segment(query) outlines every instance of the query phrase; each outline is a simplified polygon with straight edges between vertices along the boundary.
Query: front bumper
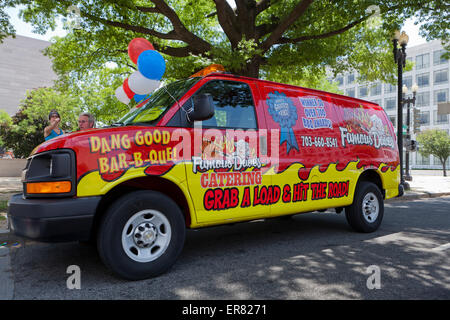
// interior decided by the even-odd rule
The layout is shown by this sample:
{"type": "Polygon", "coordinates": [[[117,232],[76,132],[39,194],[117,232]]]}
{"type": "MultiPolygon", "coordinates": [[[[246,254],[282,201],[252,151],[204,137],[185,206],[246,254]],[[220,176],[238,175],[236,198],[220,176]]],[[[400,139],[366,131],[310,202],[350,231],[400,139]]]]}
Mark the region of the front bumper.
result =
{"type": "Polygon", "coordinates": [[[12,196],[8,204],[8,218],[10,222],[11,229],[17,235],[40,241],[54,242],[61,241],[73,241],[77,240],[86,241],[90,239],[95,212],[102,197],[65,198],[55,199],[25,199],[20,193],[12,196]]]}

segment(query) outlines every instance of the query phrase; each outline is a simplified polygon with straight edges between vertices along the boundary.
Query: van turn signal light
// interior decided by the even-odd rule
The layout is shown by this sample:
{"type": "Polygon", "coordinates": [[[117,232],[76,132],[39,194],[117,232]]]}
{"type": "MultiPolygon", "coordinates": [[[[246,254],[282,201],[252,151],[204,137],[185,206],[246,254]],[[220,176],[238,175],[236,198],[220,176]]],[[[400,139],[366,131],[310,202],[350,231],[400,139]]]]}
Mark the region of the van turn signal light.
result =
{"type": "Polygon", "coordinates": [[[71,181],[56,181],[54,182],[38,182],[26,183],[26,192],[29,194],[37,194],[58,193],[67,193],[71,191],[72,184],[71,181]]]}

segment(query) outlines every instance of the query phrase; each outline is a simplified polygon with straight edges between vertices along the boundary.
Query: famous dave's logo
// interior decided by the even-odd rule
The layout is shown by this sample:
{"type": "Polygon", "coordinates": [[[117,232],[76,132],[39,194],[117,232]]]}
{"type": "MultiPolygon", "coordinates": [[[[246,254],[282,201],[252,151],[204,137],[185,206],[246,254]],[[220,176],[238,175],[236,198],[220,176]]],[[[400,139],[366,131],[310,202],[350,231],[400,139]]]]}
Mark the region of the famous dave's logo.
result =
{"type": "Polygon", "coordinates": [[[350,144],[355,145],[367,145],[375,147],[377,149],[383,147],[387,147],[394,148],[395,142],[389,131],[388,127],[376,114],[370,115],[368,111],[361,108],[355,109],[344,108],[344,118],[347,124],[347,127],[339,127],[341,136],[341,141],[343,148],[350,144]]]}
{"type": "Polygon", "coordinates": [[[269,107],[268,110],[274,121],[280,125],[280,145],[286,141],[287,153],[289,153],[291,149],[296,149],[298,152],[299,150],[298,144],[293,130],[293,126],[295,125],[298,118],[297,111],[296,107],[290,99],[283,93],[277,91],[269,93],[266,102],[269,107]]]}

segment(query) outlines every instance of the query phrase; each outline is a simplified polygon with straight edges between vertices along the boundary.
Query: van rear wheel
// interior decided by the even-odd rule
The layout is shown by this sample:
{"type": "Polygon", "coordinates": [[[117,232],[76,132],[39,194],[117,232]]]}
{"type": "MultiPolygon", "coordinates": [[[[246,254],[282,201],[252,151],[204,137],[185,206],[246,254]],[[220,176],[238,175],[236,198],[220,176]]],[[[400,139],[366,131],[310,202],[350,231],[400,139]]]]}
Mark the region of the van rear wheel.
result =
{"type": "Polygon", "coordinates": [[[347,221],[352,228],[357,231],[360,232],[368,233],[376,231],[380,225],[382,221],[384,213],[384,206],[382,194],[378,187],[373,183],[364,181],[359,183],[356,188],[353,204],[346,208],[345,212],[347,221]]]}
{"type": "Polygon", "coordinates": [[[182,250],[185,238],[185,226],[184,217],[178,205],[171,199],[162,193],[153,191],[138,191],[127,194],[115,201],[108,210],[103,218],[98,235],[97,244],[100,256],[106,266],[119,276],[131,280],[139,280],[157,276],[168,270],[175,262],[182,250]]]}

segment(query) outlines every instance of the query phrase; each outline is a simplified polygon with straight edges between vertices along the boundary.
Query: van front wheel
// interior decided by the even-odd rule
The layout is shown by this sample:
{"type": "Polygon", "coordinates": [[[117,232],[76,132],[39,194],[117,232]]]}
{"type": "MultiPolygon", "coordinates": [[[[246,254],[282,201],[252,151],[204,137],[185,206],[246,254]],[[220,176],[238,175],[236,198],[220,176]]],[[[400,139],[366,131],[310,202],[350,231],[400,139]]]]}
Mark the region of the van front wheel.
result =
{"type": "Polygon", "coordinates": [[[156,276],[165,272],[173,265],[181,252],[185,238],[185,227],[184,216],[176,203],[164,194],[153,191],[138,191],[127,194],[115,201],[104,216],[99,232],[97,241],[98,251],[105,265],[118,275],[128,280],[138,280],[156,276]]]}
{"type": "Polygon", "coordinates": [[[377,230],[382,221],[384,213],[384,207],[383,198],[379,189],[374,183],[368,182],[362,182],[357,185],[354,198],[353,204],[346,208],[346,218],[350,226],[355,230],[359,232],[369,233],[377,230]]]}

